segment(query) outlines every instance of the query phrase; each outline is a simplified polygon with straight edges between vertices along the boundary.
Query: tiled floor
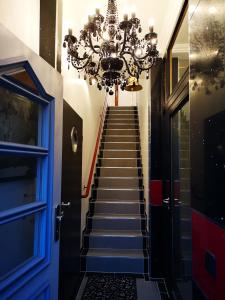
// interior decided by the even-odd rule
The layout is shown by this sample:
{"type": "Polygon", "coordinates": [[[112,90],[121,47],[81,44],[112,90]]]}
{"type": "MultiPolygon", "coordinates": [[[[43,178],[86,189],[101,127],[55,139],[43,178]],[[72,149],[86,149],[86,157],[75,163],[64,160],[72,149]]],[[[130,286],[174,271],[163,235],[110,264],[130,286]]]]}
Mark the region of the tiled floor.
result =
{"type": "Polygon", "coordinates": [[[168,292],[164,280],[160,279],[156,281],[147,281],[143,278],[136,278],[129,276],[125,275],[111,274],[113,275],[105,274],[96,274],[92,275],[85,276],[82,283],[78,294],[75,300],[169,300],[168,292]]]}

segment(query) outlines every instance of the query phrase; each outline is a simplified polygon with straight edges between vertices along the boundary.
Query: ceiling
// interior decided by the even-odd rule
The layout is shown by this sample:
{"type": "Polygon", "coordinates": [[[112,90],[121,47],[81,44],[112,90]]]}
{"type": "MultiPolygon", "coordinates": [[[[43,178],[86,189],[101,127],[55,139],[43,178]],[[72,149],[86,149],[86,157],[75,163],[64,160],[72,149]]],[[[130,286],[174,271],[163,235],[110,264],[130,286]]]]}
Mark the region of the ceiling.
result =
{"type": "MultiPolygon", "coordinates": [[[[148,31],[148,27],[149,19],[153,18],[155,22],[155,30],[158,34],[158,47],[161,56],[163,56],[168,46],[171,37],[178,19],[184,0],[117,0],[118,7],[120,20],[122,20],[124,12],[127,12],[130,16],[132,10],[136,9],[136,14],[141,20],[143,31],[143,35],[148,31]]],[[[94,13],[96,7],[100,7],[102,15],[105,15],[107,8],[107,0],[83,0],[79,2],[79,5],[77,5],[77,1],[71,0],[63,0],[63,35],[67,32],[68,28],[72,28],[76,36],[82,28],[84,24],[87,20],[87,16],[94,13]]]]}

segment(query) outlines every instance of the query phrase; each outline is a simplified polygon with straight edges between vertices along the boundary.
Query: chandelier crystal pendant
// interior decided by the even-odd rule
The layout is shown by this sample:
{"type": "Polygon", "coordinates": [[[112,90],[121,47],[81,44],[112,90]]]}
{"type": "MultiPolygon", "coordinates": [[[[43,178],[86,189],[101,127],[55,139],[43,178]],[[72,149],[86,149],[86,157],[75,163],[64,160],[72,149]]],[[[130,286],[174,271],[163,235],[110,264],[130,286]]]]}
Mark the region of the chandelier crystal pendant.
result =
{"type": "Polygon", "coordinates": [[[157,61],[158,56],[157,45],[157,34],[154,32],[152,24],[149,28],[149,32],[142,38],[139,37],[142,31],[140,20],[136,16],[134,12],[129,20],[127,13],[124,17],[123,21],[119,22],[116,0],[108,0],[108,4],[107,13],[105,18],[100,14],[100,10],[96,8],[96,13],[92,16],[88,17],[88,22],[81,31],[79,39],[72,34],[71,28],[65,37],[63,45],[67,50],[67,59],[69,64],[79,71],[79,78],[82,71],[83,78],[89,81],[90,86],[96,83],[99,90],[105,89],[111,95],[113,95],[113,86],[118,85],[124,90],[130,77],[135,77],[138,81],[142,72],[147,72],[146,78],[149,79],[149,72],[151,68],[157,61]]]}

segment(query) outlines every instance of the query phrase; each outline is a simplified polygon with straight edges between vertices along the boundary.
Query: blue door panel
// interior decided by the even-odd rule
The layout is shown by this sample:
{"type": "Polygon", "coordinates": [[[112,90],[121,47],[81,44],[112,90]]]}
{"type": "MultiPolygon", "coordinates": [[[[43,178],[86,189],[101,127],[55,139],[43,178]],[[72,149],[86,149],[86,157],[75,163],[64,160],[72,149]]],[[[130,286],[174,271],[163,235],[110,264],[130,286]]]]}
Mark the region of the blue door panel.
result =
{"type": "MultiPolygon", "coordinates": [[[[14,63],[4,64],[0,63],[0,92],[3,100],[2,104],[4,108],[0,113],[0,122],[1,128],[5,128],[5,133],[0,136],[0,196],[1,200],[0,207],[0,238],[6,242],[0,247],[0,299],[7,299],[18,300],[22,299],[37,300],[56,300],[58,296],[58,274],[59,252],[59,242],[54,240],[55,216],[55,208],[60,201],[61,187],[61,152],[62,126],[60,118],[62,114],[61,91],[56,92],[56,98],[48,95],[41,84],[42,77],[39,81],[29,63],[25,60],[14,63]],[[20,81],[20,72],[25,72],[28,79],[29,86],[20,81]],[[31,120],[35,117],[35,123],[31,120]],[[17,75],[15,79],[13,74],[17,75]]],[[[44,66],[49,73],[48,66],[44,66]]],[[[2,29],[0,25],[0,36],[2,29]]]]}

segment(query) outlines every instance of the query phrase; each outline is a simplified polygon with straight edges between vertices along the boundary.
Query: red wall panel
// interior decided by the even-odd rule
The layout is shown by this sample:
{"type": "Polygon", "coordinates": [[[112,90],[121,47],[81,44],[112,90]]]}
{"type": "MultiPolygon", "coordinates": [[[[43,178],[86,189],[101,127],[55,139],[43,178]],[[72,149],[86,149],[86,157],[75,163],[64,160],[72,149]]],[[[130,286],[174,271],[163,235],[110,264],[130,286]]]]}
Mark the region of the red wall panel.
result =
{"type": "Polygon", "coordinates": [[[201,214],[193,210],[192,216],[192,220],[193,246],[193,278],[203,292],[208,298],[210,300],[225,300],[225,230],[221,228],[217,225],[211,222],[208,218],[201,214]],[[205,255],[206,251],[210,251],[215,256],[216,260],[216,267],[217,273],[216,278],[213,278],[207,271],[205,267],[205,255]]]}
{"type": "Polygon", "coordinates": [[[150,183],[150,201],[151,205],[156,206],[161,206],[162,204],[163,199],[163,195],[162,180],[151,180],[150,183]]]}

